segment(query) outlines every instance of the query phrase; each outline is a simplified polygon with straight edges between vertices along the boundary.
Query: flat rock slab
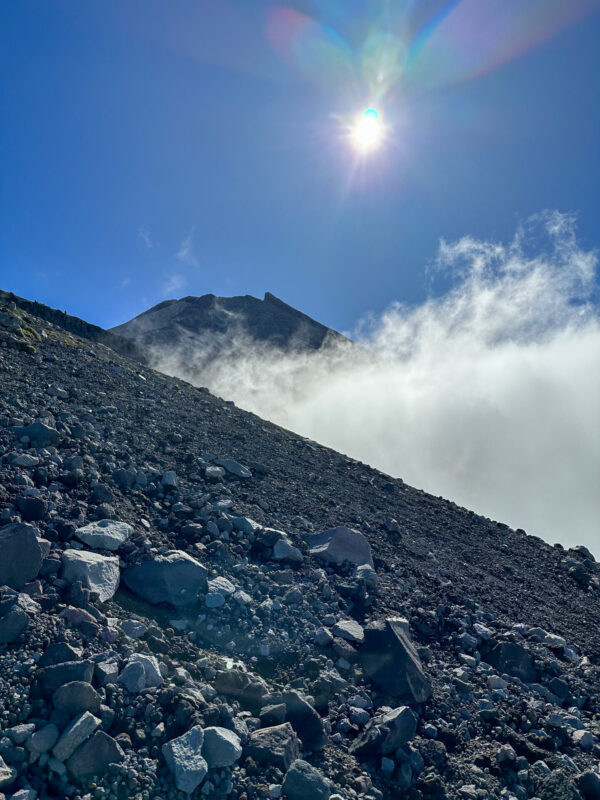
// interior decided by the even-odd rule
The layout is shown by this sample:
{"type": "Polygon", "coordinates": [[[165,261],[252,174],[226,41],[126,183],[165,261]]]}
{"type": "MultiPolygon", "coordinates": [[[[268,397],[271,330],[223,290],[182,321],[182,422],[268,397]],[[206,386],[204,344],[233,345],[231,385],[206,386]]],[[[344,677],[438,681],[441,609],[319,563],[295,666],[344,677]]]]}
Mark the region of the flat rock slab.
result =
{"type": "Polygon", "coordinates": [[[162,748],[162,753],[169,768],[174,777],[175,783],[178,790],[190,794],[201,784],[208,771],[208,765],[202,754],[202,749],[204,738],[204,733],[202,727],[198,725],[193,727],[186,733],[164,744],[162,748]]]}
{"type": "Polygon", "coordinates": [[[366,564],[373,568],[372,554],[370,544],[364,535],[358,531],[344,526],[339,526],[318,534],[312,535],[307,538],[311,555],[327,563],[339,566],[346,562],[359,566],[366,564]]]}
{"type": "Polygon", "coordinates": [[[75,718],[67,727],[63,732],[53,749],[53,753],[54,757],[61,761],[66,761],[74,752],[101,724],[101,720],[96,717],[89,712],[84,712],[75,718]]]}
{"type": "Polygon", "coordinates": [[[42,554],[35,530],[31,525],[20,523],[13,523],[0,528],[0,585],[7,585],[16,590],[21,590],[24,585],[36,577],[42,565],[42,554]]]}
{"type": "Polygon", "coordinates": [[[354,620],[348,619],[336,622],[332,629],[334,635],[341,638],[354,643],[361,644],[364,640],[364,631],[362,626],[354,620]]]}
{"type": "Polygon", "coordinates": [[[201,563],[183,551],[174,551],[167,554],[125,569],[123,573],[123,581],[131,591],[152,604],[165,603],[178,607],[192,605],[198,601],[198,594],[205,589],[208,571],[201,563]]]}
{"type": "Polygon", "coordinates": [[[113,556],[105,556],[95,553],[71,549],[63,551],[62,560],[62,577],[70,583],[81,581],[83,586],[97,593],[102,603],[113,597],[118,587],[120,578],[119,559],[113,556]]]}
{"type": "Polygon", "coordinates": [[[82,542],[93,548],[103,549],[113,551],[117,551],[129,538],[133,531],[132,526],[124,522],[107,519],[93,522],[75,530],[75,536],[82,542]]]}

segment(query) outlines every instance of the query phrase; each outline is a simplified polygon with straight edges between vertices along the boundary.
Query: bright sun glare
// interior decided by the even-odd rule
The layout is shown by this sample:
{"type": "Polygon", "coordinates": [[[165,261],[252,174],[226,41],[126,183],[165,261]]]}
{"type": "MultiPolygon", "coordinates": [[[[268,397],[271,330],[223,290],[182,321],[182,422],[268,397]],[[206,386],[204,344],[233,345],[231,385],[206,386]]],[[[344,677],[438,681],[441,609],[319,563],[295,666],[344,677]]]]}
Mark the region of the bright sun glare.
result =
{"type": "Polygon", "coordinates": [[[361,154],[365,154],[376,149],[382,144],[384,136],[384,131],[379,112],[373,108],[367,108],[356,120],[351,129],[351,138],[354,148],[361,154]]]}

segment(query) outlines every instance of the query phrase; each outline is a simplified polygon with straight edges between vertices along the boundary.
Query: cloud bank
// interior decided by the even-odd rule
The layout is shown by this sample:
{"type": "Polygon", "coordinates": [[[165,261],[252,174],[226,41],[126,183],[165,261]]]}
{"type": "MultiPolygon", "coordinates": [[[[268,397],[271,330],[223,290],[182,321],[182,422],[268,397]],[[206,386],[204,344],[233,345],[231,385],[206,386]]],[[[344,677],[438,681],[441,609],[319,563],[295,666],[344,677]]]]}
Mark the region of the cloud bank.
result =
{"type": "Polygon", "coordinates": [[[370,464],[417,487],[448,498],[479,513],[563,545],[585,544],[600,558],[600,320],[594,299],[597,256],[578,245],[573,216],[547,211],[527,221],[509,243],[486,242],[467,237],[453,243],[441,242],[434,270],[452,275],[453,289],[414,308],[394,302],[381,317],[364,319],[352,336],[359,347],[328,346],[318,353],[288,353],[257,347],[239,335],[227,343],[225,354],[207,364],[202,343],[180,354],[157,354],[157,368],[204,386],[241,407],[370,464]]]}

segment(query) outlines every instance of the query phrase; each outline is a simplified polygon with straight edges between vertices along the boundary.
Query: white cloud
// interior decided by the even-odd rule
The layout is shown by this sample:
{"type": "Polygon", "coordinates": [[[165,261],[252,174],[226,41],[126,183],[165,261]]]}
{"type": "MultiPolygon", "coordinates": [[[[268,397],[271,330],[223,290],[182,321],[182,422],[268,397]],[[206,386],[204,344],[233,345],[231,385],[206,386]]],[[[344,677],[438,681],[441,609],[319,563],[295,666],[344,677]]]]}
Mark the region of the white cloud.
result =
{"type": "Polygon", "coordinates": [[[199,267],[200,263],[196,253],[193,239],[194,237],[193,228],[188,235],[182,240],[180,247],[175,257],[182,263],[188,266],[199,267]]]}
{"type": "Polygon", "coordinates": [[[153,249],[154,245],[149,229],[146,225],[142,224],[139,228],[138,233],[138,238],[142,243],[146,249],[153,249]]]}
{"type": "Polygon", "coordinates": [[[358,327],[361,348],[330,348],[317,355],[292,355],[258,348],[238,339],[230,348],[227,357],[209,366],[202,363],[202,355],[157,359],[158,367],[206,386],[242,407],[368,463],[436,495],[442,495],[487,516],[564,545],[585,544],[599,557],[598,524],[600,517],[600,319],[592,301],[597,257],[577,245],[573,217],[552,212],[528,220],[508,244],[480,241],[470,237],[440,245],[437,266],[455,275],[455,289],[412,309],[394,303],[385,314],[358,327]]]}

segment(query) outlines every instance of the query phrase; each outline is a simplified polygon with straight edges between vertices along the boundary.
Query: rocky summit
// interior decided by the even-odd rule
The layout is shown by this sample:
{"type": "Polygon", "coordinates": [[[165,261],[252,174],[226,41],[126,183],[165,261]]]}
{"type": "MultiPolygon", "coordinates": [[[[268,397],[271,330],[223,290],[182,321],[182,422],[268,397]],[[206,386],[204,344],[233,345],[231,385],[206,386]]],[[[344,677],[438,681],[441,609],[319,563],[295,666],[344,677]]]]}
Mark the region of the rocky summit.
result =
{"type": "Polygon", "coordinates": [[[286,350],[317,350],[326,342],[349,342],[342,335],[318,322],[267,292],[262,300],[249,295],[233,297],[218,297],[212,294],[165,301],[149,309],[131,320],[112,329],[110,333],[151,351],[158,349],[167,354],[181,350],[185,352],[202,350],[206,361],[219,357],[225,349],[228,353],[240,347],[240,341],[257,346],[269,346],[286,350]]]}
{"type": "Polygon", "coordinates": [[[486,799],[595,800],[600,799],[600,567],[586,548],[564,549],[470,512],[240,410],[202,390],[148,368],[119,338],[40,306],[3,295],[0,299],[0,797],[15,800],[183,800],[190,797],[241,800],[388,800],[486,799]]]}

